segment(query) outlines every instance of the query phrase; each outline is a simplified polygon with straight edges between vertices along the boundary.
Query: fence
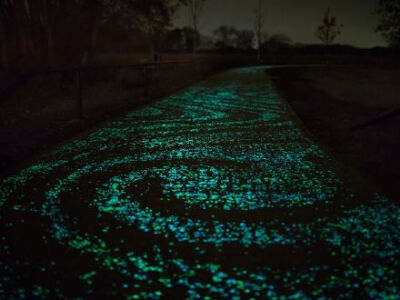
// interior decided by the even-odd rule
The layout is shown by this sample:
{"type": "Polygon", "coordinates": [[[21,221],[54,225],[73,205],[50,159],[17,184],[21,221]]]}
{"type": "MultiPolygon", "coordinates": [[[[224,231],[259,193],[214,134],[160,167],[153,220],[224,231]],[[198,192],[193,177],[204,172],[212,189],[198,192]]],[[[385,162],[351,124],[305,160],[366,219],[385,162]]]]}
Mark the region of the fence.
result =
{"type": "MultiPolygon", "coordinates": [[[[187,61],[185,62],[171,62],[139,64],[120,66],[84,67],[68,68],[21,74],[13,74],[6,79],[2,81],[1,102],[8,102],[14,105],[23,105],[26,111],[38,113],[42,110],[49,109],[53,106],[58,106],[59,110],[70,116],[75,110],[75,116],[79,118],[88,117],[94,108],[97,112],[103,106],[104,110],[111,100],[114,105],[118,106],[142,102],[144,98],[151,98],[159,96],[186,85],[205,76],[233,65],[232,63],[222,62],[199,62],[187,61]]],[[[106,109],[114,110],[111,106],[106,109]]]]}
{"type": "Polygon", "coordinates": [[[230,67],[248,64],[246,58],[230,59],[228,61],[220,60],[196,62],[192,61],[152,63],[118,66],[112,66],[68,68],[20,74],[11,72],[1,80],[0,109],[0,142],[3,146],[0,150],[0,175],[16,165],[21,161],[25,161],[34,154],[83,130],[96,123],[145,103],[151,100],[168,94],[212,74],[230,67]]]}

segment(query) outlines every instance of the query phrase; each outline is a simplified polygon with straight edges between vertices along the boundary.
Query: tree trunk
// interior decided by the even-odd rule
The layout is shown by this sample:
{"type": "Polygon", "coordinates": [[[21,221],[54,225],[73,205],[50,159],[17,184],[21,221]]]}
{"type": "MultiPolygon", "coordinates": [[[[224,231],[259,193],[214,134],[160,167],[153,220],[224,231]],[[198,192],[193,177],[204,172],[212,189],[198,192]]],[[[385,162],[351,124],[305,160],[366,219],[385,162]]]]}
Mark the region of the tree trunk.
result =
{"type": "Polygon", "coordinates": [[[9,66],[8,63],[7,49],[7,45],[4,43],[2,43],[2,63],[3,69],[8,69],[9,66]]]}
{"type": "Polygon", "coordinates": [[[15,2],[16,12],[16,19],[17,23],[16,25],[19,47],[19,53],[23,62],[29,58],[29,42],[28,42],[26,13],[25,7],[24,0],[19,0],[15,2]]]}
{"type": "Polygon", "coordinates": [[[150,21],[149,19],[148,24],[149,22],[147,35],[148,41],[148,48],[150,61],[155,61],[156,59],[155,54],[155,34],[153,29],[151,25],[151,19],[150,21]]]}
{"type": "Polygon", "coordinates": [[[3,69],[8,69],[9,65],[8,63],[8,59],[7,46],[6,41],[3,36],[1,39],[1,61],[3,69]]]}
{"type": "Polygon", "coordinates": [[[100,29],[101,22],[100,20],[96,20],[92,28],[90,36],[90,41],[88,47],[85,49],[81,59],[81,66],[87,65],[88,62],[90,57],[93,56],[96,45],[97,40],[99,31],[100,29]]]}
{"type": "Polygon", "coordinates": [[[256,20],[255,21],[255,29],[257,40],[257,63],[260,64],[262,63],[262,55],[261,51],[262,43],[262,35],[264,23],[264,19],[265,17],[263,14],[263,9],[262,0],[258,0],[258,8],[256,9],[255,16],[256,20]]]}
{"type": "Polygon", "coordinates": [[[194,15],[193,20],[193,43],[192,47],[193,47],[192,51],[193,59],[197,58],[196,57],[197,47],[198,46],[197,43],[198,32],[197,25],[197,19],[194,15]]]}
{"type": "Polygon", "coordinates": [[[49,64],[50,66],[54,66],[55,62],[54,51],[54,41],[52,29],[49,27],[47,30],[47,43],[48,49],[47,50],[49,64]]]}
{"type": "Polygon", "coordinates": [[[8,69],[9,64],[8,61],[7,45],[7,41],[6,34],[3,27],[3,25],[0,21],[0,34],[1,52],[1,65],[3,69],[8,69]]]}
{"type": "Polygon", "coordinates": [[[257,62],[259,64],[261,64],[262,60],[261,53],[261,34],[259,31],[257,34],[257,62]]]}
{"type": "Polygon", "coordinates": [[[51,10],[51,4],[48,3],[47,0],[42,0],[41,12],[42,14],[42,26],[43,26],[46,43],[47,48],[42,50],[47,54],[47,62],[50,66],[54,66],[55,63],[54,42],[53,27],[55,22],[54,21],[56,17],[55,12],[51,10]]]}
{"type": "Polygon", "coordinates": [[[155,53],[154,41],[152,37],[149,41],[149,53],[150,61],[154,61],[156,60],[155,53]]]}

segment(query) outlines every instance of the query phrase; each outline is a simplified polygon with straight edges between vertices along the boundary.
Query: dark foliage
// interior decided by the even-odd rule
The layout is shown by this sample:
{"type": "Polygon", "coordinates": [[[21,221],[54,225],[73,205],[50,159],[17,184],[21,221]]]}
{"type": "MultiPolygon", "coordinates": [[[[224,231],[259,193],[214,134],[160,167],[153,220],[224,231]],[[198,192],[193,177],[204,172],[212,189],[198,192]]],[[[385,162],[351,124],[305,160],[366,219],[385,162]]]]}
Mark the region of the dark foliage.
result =
{"type": "Polygon", "coordinates": [[[400,0],[379,0],[378,12],[380,16],[380,22],[376,30],[382,34],[390,46],[397,48],[400,48],[400,0]]]}
{"type": "Polygon", "coordinates": [[[232,26],[221,26],[214,30],[215,43],[215,47],[220,50],[239,49],[244,50],[248,50],[253,47],[254,35],[253,31],[247,30],[238,30],[232,26]]]}
{"type": "Polygon", "coordinates": [[[148,50],[152,57],[155,47],[155,40],[167,29],[180,2],[173,0],[25,0],[1,0],[0,5],[0,38],[1,64],[4,68],[13,67],[23,67],[27,68],[39,66],[46,67],[65,65],[85,65],[104,46],[109,50],[114,44],[117,49],[123,47],[134,47],[148,50]],[[125,44],[121,45],[120,40],[124,40],[125,44]]]}

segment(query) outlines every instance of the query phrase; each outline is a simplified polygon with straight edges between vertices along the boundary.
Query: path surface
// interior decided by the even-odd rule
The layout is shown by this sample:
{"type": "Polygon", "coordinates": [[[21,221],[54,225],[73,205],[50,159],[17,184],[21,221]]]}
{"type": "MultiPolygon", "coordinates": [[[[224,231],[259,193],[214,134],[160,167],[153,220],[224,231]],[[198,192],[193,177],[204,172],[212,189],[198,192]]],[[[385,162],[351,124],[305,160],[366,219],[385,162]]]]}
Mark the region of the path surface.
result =
{"type": "Polygon", "coordinates": [[[312,298],[399,299],[400,208],[367,189],[315,142],[301,127],[265,75],[264,68],[244,68],[223,73],[151,105],[130,113],[125,118],[111,122],[99,130],[71,142],[46,156],[38,163],[3,181],[0,188],[1,259],[0,264],[0,299],[7,295],[17,298],[40,296],[46,298],[102,296],[128,296],[132,299],[223,297],[299,299],[312,298]]]}

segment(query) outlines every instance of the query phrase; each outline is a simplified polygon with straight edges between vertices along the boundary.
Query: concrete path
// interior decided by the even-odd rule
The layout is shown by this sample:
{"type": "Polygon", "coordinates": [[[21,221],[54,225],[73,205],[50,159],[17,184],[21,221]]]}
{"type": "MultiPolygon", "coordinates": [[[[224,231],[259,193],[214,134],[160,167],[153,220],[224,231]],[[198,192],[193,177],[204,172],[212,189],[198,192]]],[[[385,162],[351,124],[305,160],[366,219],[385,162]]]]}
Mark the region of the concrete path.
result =
{"type": "Polygon", "coordinates": [[[264,67],[233,70],[210,78],[190,88],[136,111],[93,132],[66,144],[18,174],[3,181],[0,188],[0,273],[0,298],[23,298],[37,296],[49,299],[79,297],[126,297],[131,299],[188,298],[197,299],[238,298],[303,299],[310,298],[399,299],[400,210],[342,166],[305,131],[267,78],[264,67]]]}

